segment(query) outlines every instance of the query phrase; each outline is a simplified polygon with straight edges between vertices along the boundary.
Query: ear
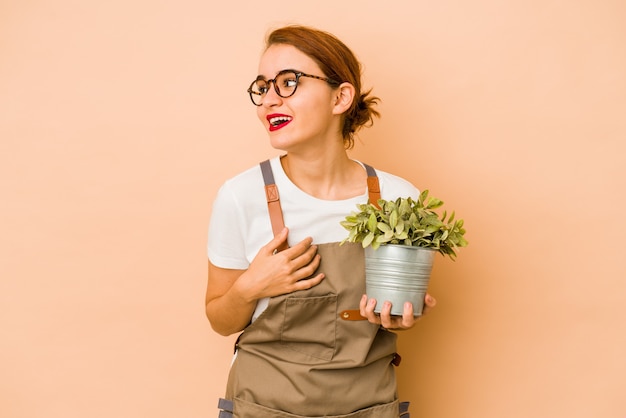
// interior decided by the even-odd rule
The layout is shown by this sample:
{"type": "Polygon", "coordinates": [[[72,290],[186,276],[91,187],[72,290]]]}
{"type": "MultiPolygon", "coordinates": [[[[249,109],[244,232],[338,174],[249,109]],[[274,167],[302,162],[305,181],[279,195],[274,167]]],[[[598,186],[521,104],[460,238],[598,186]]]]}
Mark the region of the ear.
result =
{"type": "Polygon", "coordinates": [[[338,88],[334,90],[333,95],[334,101],[333,114],[340,115],[347,111],[351,106],[355,98],[355,87],[351,84],[347,82],[343,82],[338,88]]]}

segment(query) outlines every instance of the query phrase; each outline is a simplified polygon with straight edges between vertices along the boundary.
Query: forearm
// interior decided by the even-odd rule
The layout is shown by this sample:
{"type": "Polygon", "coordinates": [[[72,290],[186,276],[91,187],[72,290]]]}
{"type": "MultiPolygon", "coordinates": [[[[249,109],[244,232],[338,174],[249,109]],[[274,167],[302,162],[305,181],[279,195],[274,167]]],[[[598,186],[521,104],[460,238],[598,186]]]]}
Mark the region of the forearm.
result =
{"type": "Polygon", "coordinates": [[[244,297],[239,290],[235,283],[227,292],[206,302],[206,314],[214,331],[222,335],[227,336],[243,330],[250,322],[254,311],[256,307],[256,300],[249,300],[244,297]]]}

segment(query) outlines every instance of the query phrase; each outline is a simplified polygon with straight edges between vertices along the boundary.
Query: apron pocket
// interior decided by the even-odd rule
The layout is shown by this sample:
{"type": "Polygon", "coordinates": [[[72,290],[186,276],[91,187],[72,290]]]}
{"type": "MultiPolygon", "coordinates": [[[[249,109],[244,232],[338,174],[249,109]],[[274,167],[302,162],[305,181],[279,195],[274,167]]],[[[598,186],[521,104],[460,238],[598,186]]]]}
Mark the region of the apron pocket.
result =
{"type": "Polygon", "coordinates": [[[281,335],[281,343],[291,349],[315,358],[328,361],[332,359],[335,351],[336,337],[337,295],[330,294],[325,296],[303,298],[299,297],[290,297],[285,300],[285,311],[281,335]]]}

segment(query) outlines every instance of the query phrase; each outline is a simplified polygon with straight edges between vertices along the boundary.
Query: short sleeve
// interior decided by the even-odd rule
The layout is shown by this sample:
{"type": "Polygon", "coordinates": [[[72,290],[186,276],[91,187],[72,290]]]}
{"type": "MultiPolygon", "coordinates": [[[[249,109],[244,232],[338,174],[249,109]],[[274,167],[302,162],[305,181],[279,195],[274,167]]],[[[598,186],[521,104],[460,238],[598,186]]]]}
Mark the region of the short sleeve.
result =
{"type": "Polygon", "coordinates": [[[246,247],[244,239],[244,232],[245,219],[235,197],[227,182],[219,189],[213,204],[209,225],[208,238],[208,257],[212,264],[218,267],[233,269],[246,269],[249,265],[246,255],[246,247]]]}
{"type": "Polygon", "coordinates": [[[415,200],[418,199],[420,192],[412,183],[405,179],[387,172],[379,171],[379,176],[382,198],[386,200],[394,200],[398,198],[405,198],[410,197],[415,200]]]}

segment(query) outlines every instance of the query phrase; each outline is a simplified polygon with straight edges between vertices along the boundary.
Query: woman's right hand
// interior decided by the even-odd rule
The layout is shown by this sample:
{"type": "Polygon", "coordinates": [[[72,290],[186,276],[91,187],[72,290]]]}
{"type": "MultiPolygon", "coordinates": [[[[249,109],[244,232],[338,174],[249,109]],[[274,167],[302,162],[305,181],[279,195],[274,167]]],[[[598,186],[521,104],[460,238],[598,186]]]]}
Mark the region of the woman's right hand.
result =
{"type": "Polygon", "coordinates": [[[320,283],[324,277],[323,272],[311,277],[320,264],[320,256],[317,252],[317,246],[312,244],[312,238],[306,238],[295,245],[279,252],[275,250],[287,241],[288,229],[284,228],[281,232],[274,237],[270,242],[263,247],[255,257],[247,270],[237,281],[237,289],[246,300],[253,301],[266,297],[271,297],[296,291],[308,289],[320,283]]]}
{"type": "Polygon", "coordinates": [[[226,269],[215,266],[209,261],[208,271],[209,275],[206,296],[206,313],[213,329],[223,335],[229,335],[242,330],[249,324],[258,300],[263,298],[276,296],[313,287],[324,279],[323,272],[311,277],[320,264],[320,257],[317,253],[317,246],[312,245],[312,238],[306,238],[292,247],[279,252],[275,250],[287,241],[288,229],[286,228],[260,249],[247,270],[226,269]]]}

